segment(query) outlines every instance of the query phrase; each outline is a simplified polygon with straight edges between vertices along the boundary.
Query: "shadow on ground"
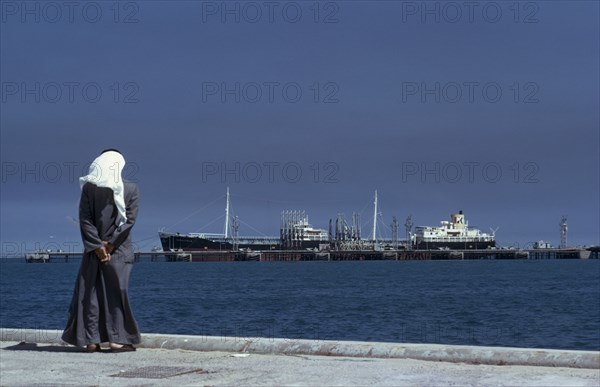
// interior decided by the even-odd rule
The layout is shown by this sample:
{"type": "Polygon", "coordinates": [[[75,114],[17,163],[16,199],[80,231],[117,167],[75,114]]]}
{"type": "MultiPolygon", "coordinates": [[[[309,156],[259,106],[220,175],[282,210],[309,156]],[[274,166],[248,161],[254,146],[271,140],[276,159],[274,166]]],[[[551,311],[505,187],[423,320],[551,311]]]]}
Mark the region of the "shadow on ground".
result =
{"type": "Polygon", "coordinates": [[[40,346],[36,343],[19,342],[21,343],[3,348],[3,350],[20,351],[27,351],[50,352],[88,352],[83,348],[70,346],[50,345],[46,345],[40,346]]]}

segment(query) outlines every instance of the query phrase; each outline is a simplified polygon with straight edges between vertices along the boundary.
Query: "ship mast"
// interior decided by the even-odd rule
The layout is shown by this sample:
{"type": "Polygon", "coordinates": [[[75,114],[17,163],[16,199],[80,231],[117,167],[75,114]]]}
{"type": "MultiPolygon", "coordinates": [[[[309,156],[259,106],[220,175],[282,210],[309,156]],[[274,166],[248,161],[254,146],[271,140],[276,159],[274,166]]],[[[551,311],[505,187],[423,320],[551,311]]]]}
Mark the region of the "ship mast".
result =
{"type": "Polygon", "coordinates": [[[224,237],[227,238],[228,238],[229,218],[229,208],[230,202],[229,191],[229,187],[227,187],[226,196],[226,200],[225,219],[225,224],[224,237]]]}
{"type": "Polygon", "coordinates": [[[372,239],[375,243],[376,241],[376,233],[377,215],[377,211],[378,201],[377,194],[377,190],[375,190],[374,202],[374,206],[373,225],[372,239]]]}

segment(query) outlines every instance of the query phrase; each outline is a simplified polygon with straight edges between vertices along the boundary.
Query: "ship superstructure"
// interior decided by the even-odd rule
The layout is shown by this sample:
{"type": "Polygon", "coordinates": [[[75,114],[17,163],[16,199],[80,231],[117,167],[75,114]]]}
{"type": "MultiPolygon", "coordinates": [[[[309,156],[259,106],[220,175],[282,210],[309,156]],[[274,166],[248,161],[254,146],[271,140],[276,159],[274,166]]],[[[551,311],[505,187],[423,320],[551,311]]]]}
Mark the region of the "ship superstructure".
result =
{"type": "Polygon", "coordinates": [[[281,224],[280,231],[281,247],[285,249],[317,249],[321,250],[329,248],[329,234],[327,230],[314,228],[309,224],[307,214],[303,211],[283,211],[281,215],[281,224]]]}

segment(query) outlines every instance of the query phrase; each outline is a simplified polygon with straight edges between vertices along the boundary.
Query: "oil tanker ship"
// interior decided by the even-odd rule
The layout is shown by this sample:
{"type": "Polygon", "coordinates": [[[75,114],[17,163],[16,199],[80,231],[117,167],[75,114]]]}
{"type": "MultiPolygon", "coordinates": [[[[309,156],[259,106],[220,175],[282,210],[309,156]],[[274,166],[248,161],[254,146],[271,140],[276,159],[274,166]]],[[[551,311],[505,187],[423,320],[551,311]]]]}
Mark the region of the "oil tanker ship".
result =
{"type": "Polygon", "coordinates": [[[223,234],[200,233],[193,233],[185,234],[160,231],[159,236],[163,251],[182,251],[186,252],[203,251],[262,251],[288,249],[302,250],[307,249],[326,249],[329,245],[329,233],[325,230],[312,227],[308,221],[308,217],[304,211],[283,211],[281,220],[280,236],[238,236],[237,232],[239,227],[237,217],[233,218],[231,236],[229,232],[229,212],[230,202],[228,188],[226,195],[225,227],[223,234]]]}
{"type": "Polygon", "coordinates": [[[329,236],[326,230],[313,228],[308,222],[308,218],[305,216],[297,222],[282,230],[282,235],[278,237],[270,236],[243,236],[237,237],[224,234],[195,233],[183,234],[178,233],[158,232],[163,251],[184,251],[188,252],[199,251],[239,251],[246,250],[257,251],[289,249],[303,250],[308,249],[317,249],[322,250],[329,247],[329,236]]]}

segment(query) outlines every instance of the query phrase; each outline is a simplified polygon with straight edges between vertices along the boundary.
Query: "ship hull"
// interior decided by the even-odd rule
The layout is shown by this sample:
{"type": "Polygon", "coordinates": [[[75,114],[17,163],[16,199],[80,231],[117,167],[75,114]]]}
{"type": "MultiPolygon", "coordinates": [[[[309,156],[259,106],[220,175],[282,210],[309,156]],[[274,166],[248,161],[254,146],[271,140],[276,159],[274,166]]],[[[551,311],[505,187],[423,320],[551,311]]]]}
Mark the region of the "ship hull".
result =
{"type": "Polygon", "coordinates": [[[431,241],[433,242],[425,241],[419,241],[416,246],[416,249],[421,250],[434,250],[438,249],[461,250],[479,250],[491,248],[496,246],[495,241],[462,241],[458,242],[450,241],[431,241]]]}
{"type": "MultiPolygon", "coordinates": [[[[161,234],[160,238],[163,251],[206,252],[213,251],[217,252],[222,251],[234,251],[234,246],[231,239],[213,239],[177,234],[161,234]]],[[[319,249],[323,244],[327,245],[328,241],[297,241],[282,245],[278,239],[272,239],[268,240],[245,242],[243,240],[238,243],[236,251],[256,251],[289,250],[319,249]]],[[[436,250],[440,249],[461,250],[479,250],[491,248],[496,246],[495,241],[483,241],[479,240],[467,241],[433,241],[419,240],[414,248],[421,250],[436,250]]],[[[209,260],[218,261],[223,260],[220,256],[216,255],[209,260]]]]}
{"type": "MultiPolygon", "coordinates": [[[[231,251],[235,248],[230,238],[227,240],[212,239],[197,237],[193,237],[185,235],[161,235],[160,238],[162,247],[164,251],[176,251],[180,250],[188,252],[201,251],[231,251]]],[[[276,241],[265,241],[267,242],[245,243],[243,242],[238,244],[238,249],[249,249],[255,251],[259,251],[277,249],[279,248],[279,243],[273,243],[276,241]]]]}
{"type": "MultiPolygon", "coordinates": [[[[164,251],[173,251],[166,255],[168,261],[177,261],[181,260],[195,262],[223,262],[246,261],[255,261],[260,259],[260,252],[269,251],[281,250],[281,245],[278,240],[272,240],[265,242],[239,243],[235,250],[233,243],[229,240],[210,239],[185,235],[169,234],[161,234],[160,239],[164,251]]],[[[309,241],[303,241],[300,247],[296,242],[292,248],[301,249],[312,248],[318,248],[321,242],[309,241]]]]}

